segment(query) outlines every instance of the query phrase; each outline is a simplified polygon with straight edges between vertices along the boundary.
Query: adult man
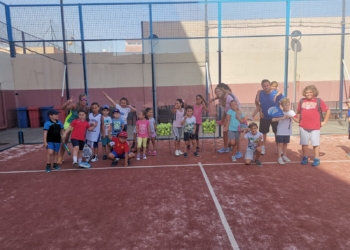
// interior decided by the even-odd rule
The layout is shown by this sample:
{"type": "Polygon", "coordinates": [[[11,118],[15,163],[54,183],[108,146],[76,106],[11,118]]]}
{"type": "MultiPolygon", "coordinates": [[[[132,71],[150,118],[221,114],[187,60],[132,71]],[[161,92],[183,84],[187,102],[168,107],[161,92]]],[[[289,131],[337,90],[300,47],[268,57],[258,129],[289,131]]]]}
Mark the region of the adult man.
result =
{"type": "Polygon", "coordinates": [[[259,133],[260,131],[263,135],[263,139],[261,153],[263,155],[265,154],[265,150],[266,136],[270,129],[271,125],[276,138],[276,136],[278,122],[272,122],[273,117],[268,114],[268,110],[270,107],[277,106],[279,105],[279,101],[285,96],[281,95],[277,96],[276,100],[274,102],[274,99],[278,92],[277,91],[272,89],[270,81],[266,79],[262,80],[261,85],[263,90],[258,91],[256,96],[255,103],[261,107],[262,113],[260,120],[259,133]]]}

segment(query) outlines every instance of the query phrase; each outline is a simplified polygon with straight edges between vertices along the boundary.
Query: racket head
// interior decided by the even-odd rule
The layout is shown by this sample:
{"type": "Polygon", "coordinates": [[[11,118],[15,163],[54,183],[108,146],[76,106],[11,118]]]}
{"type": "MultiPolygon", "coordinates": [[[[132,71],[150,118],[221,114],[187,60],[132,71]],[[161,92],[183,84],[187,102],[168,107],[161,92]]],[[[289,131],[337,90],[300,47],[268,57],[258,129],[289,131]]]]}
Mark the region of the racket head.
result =
{"type": "Polygon", "coordinates": [[[274,107],[270,107],[267,112],[268,114],[269,115],[274,118],[276,118],[284,116],[284,114],[281,108],[277,106],[272,106],[274,107]]]}

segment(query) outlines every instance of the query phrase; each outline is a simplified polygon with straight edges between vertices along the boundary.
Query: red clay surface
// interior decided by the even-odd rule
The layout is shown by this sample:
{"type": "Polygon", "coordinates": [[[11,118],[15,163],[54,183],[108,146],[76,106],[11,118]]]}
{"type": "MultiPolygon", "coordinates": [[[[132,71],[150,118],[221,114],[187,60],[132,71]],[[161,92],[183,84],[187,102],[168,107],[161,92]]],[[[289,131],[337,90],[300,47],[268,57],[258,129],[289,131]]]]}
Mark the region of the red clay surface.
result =
{"type": "MultiPolygon", "coordinates": [[[[151,156],[146,160],[137,161],[133,160],[130,168],[119,167],[115,168],[110,167],[110,161],[99,161],[92,164],[93,170],[73,170],[71,158],[67,156],[60,172],[44,173],[46,151],[39,145],[24,145],[0,153],[0,246],[4,249],[231,249],[230,243],[198,164],[202,163],[240,249],[350,249],[350,160],[345,156],[350,150],[346,136],[323,135],[321,141],[321,165],[317,168],[300,165],[298,137],[292,137],[288,156],[294,163],[283,166],[277,164],[273,138],[268,138],[267,155],[260,157],[264,165],[261,169],[255,165],[245,166],[242,159],[233,165],[230,161],[230,154],[214,154],[213,140],[205,140],[204,150],[199,157],[194,157],[192,152],[189,158],[175,157],[173,153],[174,146],[172,141],[170,154],[168,141],[159,141],[158,156],[151,156]]],[[[222,146],[222,140],[217,138],[217,149],[222,146]]],[[[247,145],[243,142],[242,149],[247,145]]]]}

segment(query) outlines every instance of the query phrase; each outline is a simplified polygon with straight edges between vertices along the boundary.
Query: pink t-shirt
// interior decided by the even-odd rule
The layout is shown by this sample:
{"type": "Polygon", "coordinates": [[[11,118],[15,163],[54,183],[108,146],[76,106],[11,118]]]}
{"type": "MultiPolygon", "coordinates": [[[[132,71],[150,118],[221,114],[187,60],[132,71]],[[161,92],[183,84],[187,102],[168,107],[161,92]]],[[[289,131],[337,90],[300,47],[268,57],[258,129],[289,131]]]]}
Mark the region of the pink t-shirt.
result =
{"type": "Polygon", "coordinates": [[[196,103],[193,107],[193,115],[196,119],[196,124],[202,124],[202,115],[203,107],[201,104],[198,108],[196,103]]]}
{"type": "Polygon", "coordinates": [[[183,107],[181,113],[178,109],[176,112],[176,117],[174,121],[173,122],[173,126],[176,127],[182,127],[181,122],[184,116],[184,110],[183,107]]]}
{"type": "Polygon", "coordinates": [[[143,138],[148,138],[149,136],[149,127],[150,125],[148,120],[144,119],[145,120],[138,120],[136,123],[137,128],[138,126],[138,137],[143,138]]]}

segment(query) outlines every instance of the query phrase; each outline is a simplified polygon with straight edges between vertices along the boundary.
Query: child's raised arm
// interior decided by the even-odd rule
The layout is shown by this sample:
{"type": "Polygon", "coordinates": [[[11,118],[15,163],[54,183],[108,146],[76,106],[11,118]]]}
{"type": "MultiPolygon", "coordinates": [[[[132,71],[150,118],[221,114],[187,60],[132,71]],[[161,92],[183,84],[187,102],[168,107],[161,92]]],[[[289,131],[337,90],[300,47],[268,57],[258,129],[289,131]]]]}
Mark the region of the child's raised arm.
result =
{"type": "Polygon", "coordinates": [[[73,103],[74,99],[72,96],[68,101],[67,99],[67,102],[61,106],[61,110],[71,109],[76,107],[76,105],[77,104],[73,103]]]}
{"type": "Polygon", "coordinates": [[[274,100],[272,101],[276,102],[277,97],[281,95],[282,95],[282,91],[278,91],[278,93],[274,96],[274,100]]]}
{"type": "Polygon", "coordinates": [[[129,109],[130,107],[130,112],[136,112],[137,111],[136,108],[132,107],[134,106],[128,105],[129,109]]]}
{"type": "Polygon", "coordinates": [[[105,96],[113,105],[115,107],[117,103],[117,101],[115,101],[103,91],[102,92],[105,96]]]}

